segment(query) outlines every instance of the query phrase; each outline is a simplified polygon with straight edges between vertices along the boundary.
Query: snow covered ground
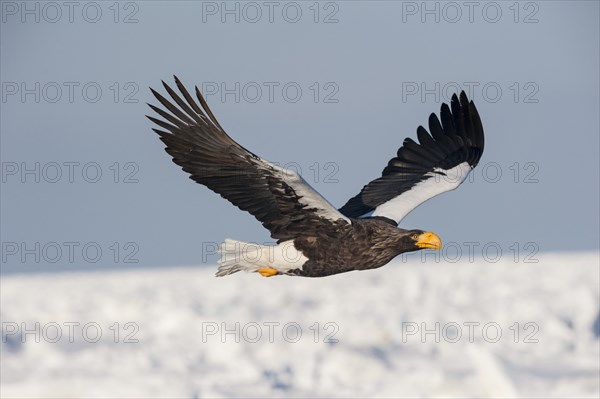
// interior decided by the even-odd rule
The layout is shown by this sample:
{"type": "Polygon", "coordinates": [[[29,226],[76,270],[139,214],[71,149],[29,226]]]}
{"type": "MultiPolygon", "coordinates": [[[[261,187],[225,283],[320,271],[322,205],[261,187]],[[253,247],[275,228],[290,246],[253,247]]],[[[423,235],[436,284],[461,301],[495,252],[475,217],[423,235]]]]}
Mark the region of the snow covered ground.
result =
{"type": "Polygon", "coordinates": [[[600,392],[599,303],[599,253],[555,254],[540,253],[538,263],[513,263],[509,256],[497,262],[422,263],[418,256],[373,271],[357,272],[320,279],[285,277],[262,278],[257,274],[240,274],[214,279],[215,268],[199,267],[3,276],[1,283],[1,397],[347,397],[598,397],[600,392]]]}

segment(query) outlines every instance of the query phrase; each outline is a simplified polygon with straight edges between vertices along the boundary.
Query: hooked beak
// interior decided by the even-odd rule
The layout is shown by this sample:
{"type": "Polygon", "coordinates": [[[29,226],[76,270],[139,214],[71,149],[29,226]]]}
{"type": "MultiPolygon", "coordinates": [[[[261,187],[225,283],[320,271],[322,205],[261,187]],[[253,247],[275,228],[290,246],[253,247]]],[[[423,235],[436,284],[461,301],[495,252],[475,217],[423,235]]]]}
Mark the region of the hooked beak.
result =
{"type": "Polygon", "coordinates": [[[442,248],[442,242],[439,236],[434,233],[430,232],[426,232],[419,235],[416,244],[419,248],[424,249],[434,249],[438,250],[442,248]]]}

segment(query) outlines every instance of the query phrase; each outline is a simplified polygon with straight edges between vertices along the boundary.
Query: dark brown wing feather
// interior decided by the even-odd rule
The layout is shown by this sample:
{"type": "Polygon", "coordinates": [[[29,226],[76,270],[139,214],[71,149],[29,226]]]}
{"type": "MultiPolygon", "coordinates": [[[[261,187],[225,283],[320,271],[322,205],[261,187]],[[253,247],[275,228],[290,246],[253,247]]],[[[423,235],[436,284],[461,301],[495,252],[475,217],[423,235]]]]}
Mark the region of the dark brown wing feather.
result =
{"type": "Polygon", "coordinates": [[[292,239],[302,234],[315,234],[326,227],[333,227],[347,224],[348,220],[324,199],[297,174],[285,171],[259,157],[241,146],[226,134],[212,113],[197,87],[196,95],[202,108],[195,101],[176,76],[175,81],[183,99],[163,81],[164,88],[173,100],[174,104],[151,88],[152,92],[164,109],[148,104],[165,121],[149,116],[147,117],[162,129],[153,129],[166,145],[166,151],[173,157],[173,161],[189,174],[191,179],[208,187],[241,209],[252,214],[271,232],[271,236],[280,241],[292,239]]]}
{"type": "Polygon", "coordinates": [[[484,134],[481,121],[473,101],[468,101],[466,94],[462,92],[459,99],[455,94],[452,98],[451,109],[446,103],[441,106],[441,122],[433,112],[429,118],[429,132],[420,125],[417,130],[418,143],[410,138],[406,138],[396,157],[392,158],[384,169],[381,177],[372,181],[364,187],[359,194],[349,200],[340,210],[345,216],[357,218],[369,213],[378,207],[408,191],[424,180],[431,179],[436,169],[448,170],[464,162],[468,162],[471,167],[475,167],[481,158],[484,148],[484,134]]]}

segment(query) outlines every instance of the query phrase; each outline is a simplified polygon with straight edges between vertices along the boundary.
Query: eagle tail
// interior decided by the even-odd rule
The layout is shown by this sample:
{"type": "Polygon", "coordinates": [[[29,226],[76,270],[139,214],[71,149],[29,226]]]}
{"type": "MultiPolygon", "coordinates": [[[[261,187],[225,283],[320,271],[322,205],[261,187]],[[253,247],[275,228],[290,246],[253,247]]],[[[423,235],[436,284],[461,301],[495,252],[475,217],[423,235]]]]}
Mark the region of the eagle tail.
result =
{"type": "Polygon", "coordinates": [[[302,267],[308,259],[300,251],[295,248],[293,240],[285,241],[273,246],[250,243],[230,239],[226,239],[220,246],[219,250],[221,257],[219,261],[219,267],[216,274],[219,277],[235,273],[239,271],[253,272],[257,272],[266,277],[279,274],[287,274],[296,275],[295,271],[302,270],[302,267]]]}
{"type": "Polygon", "coordinates": [[[265,267],[268,260],[268,254],[265,254],[265,247],[257,244],[249,243],[231,239],[227,239],[220,245],[219,250],[221,257],[218,262],[219,266],[216,275],[219,277],[232,274],[241,271],[254,272],[258,271],[261,267],[265,267]]]}

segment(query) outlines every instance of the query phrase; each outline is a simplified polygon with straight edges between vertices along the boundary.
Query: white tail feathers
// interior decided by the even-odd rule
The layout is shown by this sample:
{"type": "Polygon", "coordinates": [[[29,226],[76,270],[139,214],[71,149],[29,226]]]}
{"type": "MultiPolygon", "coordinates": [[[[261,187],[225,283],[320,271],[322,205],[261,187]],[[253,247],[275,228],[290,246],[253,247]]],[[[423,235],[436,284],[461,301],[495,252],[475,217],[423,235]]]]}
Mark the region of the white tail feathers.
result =
{"type": "Polygon", "coordinates": [[[256,272],[261,268],[269,267],[275,269],[284,274],[291,269],[301,269],[307,258],[293,246],[293,241],[287,241],[274,246],[267,246],[244,242],[231,239],[226,239],[219,247],[220,258],[219,265],[216,276],[223,276],[235,273],[239,271],[256,272]]]}
{"type": "Polygon", "coordinates": [[[261,246],[231,239],[227,239],[219,246],[219,252],[221,256],[218,262],[219,266],[216,276],[223,276],[235,273],[242,270],[247,271],[256,271],[261,267],[257,262],[263,255],[261,246]]]}

